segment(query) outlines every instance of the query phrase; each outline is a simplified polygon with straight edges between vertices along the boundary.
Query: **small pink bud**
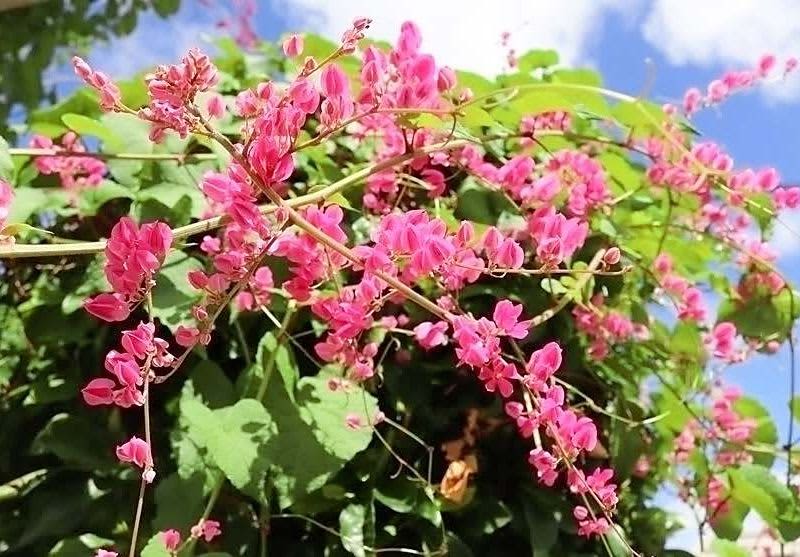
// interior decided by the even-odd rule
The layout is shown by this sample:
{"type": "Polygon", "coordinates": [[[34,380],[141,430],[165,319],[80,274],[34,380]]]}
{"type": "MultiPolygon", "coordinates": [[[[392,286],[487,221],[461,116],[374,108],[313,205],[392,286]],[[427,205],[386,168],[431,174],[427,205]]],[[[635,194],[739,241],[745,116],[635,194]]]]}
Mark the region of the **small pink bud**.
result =
{"type": "Polygon", "coordinates": [[[621,257],[621,253],[618,247],[615,246],[608,249],[605,253],[603,257],[603,262],[607,265],[611,266],[615,265],[620,262],[621,257]]]}
{"type": "Polygon", "coordinates": [[[304,43],[302,36],[295,34],[293,34],[286,39],[283,43],[283,51],[286,56],[291,58],[296,57],[302,54],[304,43]]]}
{"type": "Polygon", "coordinates": [[[440,92],[448,91],[456,85],[457,79],[455,72],[450,67],[445,66],[439,69],[437,77],[437,87],[440,92]]]}
{"type": "Polygon", "coordinates": [[[346,416],[345,421],[346,426],[350,429],[355,430],[359,429],[359,428],[363,427],[362,419],[359,415],[354,413],[351,413],[346,416]]]}
{"type": "Polygon", "coordinates": [[[225,111],[225,104],[223,99],[221,95],[214,93],[208,99],[206,103],[206,108],[210,116],[214,118],[223,118],[225,111]]]}
{"type": "Polygon", "coordinates": [[[181,540],[181,536],[179,532],[175,529],[172,529],[162,532],[162,537],[165,546],[167,550],[172,551],[176,551],[180,545],[181,540]]]}
{"type": "Polygon", "coordinates": [[[190,347],[197,343],[201,332],[195,327],[188,327],[181,325],[179,325],[175,333],[175,340],[177,344],[186,348],[190,347]]]}
{"type": "Polygon", "coordinates": [[[757,66],[757,70],[760,77],[766,77],[774,68],[777,62],[776,57],[772,54],[764,54],[759,60],[757,66]]]}

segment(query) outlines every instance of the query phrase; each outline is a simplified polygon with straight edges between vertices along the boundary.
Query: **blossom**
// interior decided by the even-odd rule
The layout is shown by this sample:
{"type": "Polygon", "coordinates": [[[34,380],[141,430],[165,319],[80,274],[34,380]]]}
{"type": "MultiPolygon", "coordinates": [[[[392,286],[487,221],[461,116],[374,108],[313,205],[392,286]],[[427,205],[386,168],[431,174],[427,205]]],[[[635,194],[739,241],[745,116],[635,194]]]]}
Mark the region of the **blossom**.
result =
{"type": "Polygon", "coordinates": [[[114,403],[113,389],[117,386],[113,380],[105,378],[97,378],[92,380],[81,391],[84,399],[86,403],[93,406],[100,405],[106,405],[114,403]]]}
{"type": "Polygon", "coordinates": [[[91,314],[105,321],[113,322],[116,321],[124,321],[130,314],[130,309],[129,305],[120,294],[112,293],[103,293],[86,300],[83,305],[84,309],[91,314]]]}
{"type": "Polygon", "coordinates": [[[191,536],[194,538],[204,538],[206,542],[209,542],[221,534],[220,524],[218,521],[207,519],[201,519],[198,523],[191,527],[191,536]]]}
{"type": "Polygon", "coordinates": [[[296,57],[302,54],[304,43],[303,37],[296,34],[292,34],[283,42],[282,47],[284,54],[288,57],[296,57]]]}
{"type": "Polygon", "coordinates": [[[117,446],[116,451],[116,455],[120,462],[128,463],[132,463],[143,469],[152,467],[152,459],[149,445],[143,440],[135,436],[122,445],[117,446]]]}
{"type": "Polygon", "coordinates": [[[100,95],[100,105],[103,110],[107,111],[111,111],[117,108],[121,101],[121,93],[117,85],[105,74],[98,71],[94,71],[81,57],[73,56],[72,62],[75,73],[86,83],[96,90],[100,95]]]}
{"type": "Polygon", "coordinates": [[[493,319],[501,333],[516,339],[522,339],[527,336],[530,323],[529,321],[517,321],[523,309],[521,304],[516,305],[508,300],[501,300],[496,304],[493,315],[493,319]]]}
{"type": "Polygon", "coordinates": [[[179,548],[181,541],[181,537],[180,532],[174,529],[170,529],[162,532],[162,538],[165,546],[168,551],[175,551],[179,548]]]}
{"type": "Polygon", "coordinates": [[[435,323],[427,322],[421,323],[414,328],[414,336],[418,343],[424,348],[428,350],[437,346],[441,346],[447,344],[447,337],[446,333],[449,327],[447,322],[439,321],[435,323]]]}

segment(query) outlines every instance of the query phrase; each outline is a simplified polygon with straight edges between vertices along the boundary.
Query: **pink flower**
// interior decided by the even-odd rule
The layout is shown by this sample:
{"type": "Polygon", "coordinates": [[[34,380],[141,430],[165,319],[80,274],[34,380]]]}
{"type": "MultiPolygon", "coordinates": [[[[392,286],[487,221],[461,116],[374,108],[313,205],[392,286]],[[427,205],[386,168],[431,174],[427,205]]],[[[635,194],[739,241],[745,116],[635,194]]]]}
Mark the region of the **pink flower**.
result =
{"type": "Polygon", "coordinates": [[[345,418],[345,423],[348,428],[352,430],[357,430],[364,426],[363,421],[360,415],[353,413],[349,413],[345,418]]]}
{"type": "Polygon", "coordinates": [[[534,449],[530,451],[528,460],[531,465],[537,472],[537,476],[542,483],[547,486],[552,486],[558,477],[556,467],[558,460],[550,453],[542,449],[534,449]]]}
{"type": "Polygon", "coordinates": [[[105,361],[105,368],[109,373],[113,374],[122,385],[132,388],[142,384],[143,381],[139,364],[131,354],[127,353],[120,353],[115,350],[110,350],[106,356],[105,361]]]}
{"type": "Polygon", "coordinates": [[[700,90],[696,88],[690,88],[685,92],[683,102],[683,111],[688,117],[698,111],[701,106],[703,96],[700,90]]]}
{"type": "Polygon", "coordinates": [[[729,93],[729,86],[720,80],[713,80],[708,86],[707,96],[708,95],[709,102],[714,103],[718,103],[725,99],[729,93]]]}
{"type": "Polygon", "coordinates": [[[14,192],[12,187],[8,183],[1,179],[0,180],[0,229],[4,226],[10,212],[10,208],[14,198],[14,192]]]}
{"type": "Polygon", "coordinates": [[[145,359],[148,353],[154,349],[154,341],[155,325],[152,323],[145,323],[141,322],[135,329],[122,332],[121,344],[127,353],[139,359],[145,359]]]}
{"type": "Polygon", "coordinates": [[[179,325],[175,332],[175,340],[178,345],[188,348],[194,345],[198,342],[200,335],[199,329],[195,327],[187,327],[183,325],[179,325]]]}
{"type": "Polygon", "coordinates": [[[562,351],[560,346],[555,342],[550,342],[544,346],[531,354],[530,358],[525,367],[528,376],[523,380],[532,388],[540,389],[560,367],[562,362],[562,351]]]}
{"type": "Polygon", "coordinates": [[[103,549],[98,549],[94,557],[118,557],[119,554],[116,552],[103,549]]]}
{"type": "Polygon", "coordinates": [[[444,66],[439,69],[437,76],[437,87],[440,92],[450,91],[457,83],[457,78],[455,72],[450,67],[444,66]]]}
{"type": "Polygon", "coordinates": [[[221,534],[220,524],[218,521],[207,519],[201,519],[197,524],[192,527],[190,532],[192,537],[197,538],[203,537],[206,542],[210,542],[216,537],[221,534]]]}
{"type": "Polygon", "coordinates": [[[97,378],[90,381],[87,385],[81,392],[86,403],[91,406],[112,404],[114,401],[113,390],[116,384],[111,379],[103,378],[97,378]]]}
{"type": "Polygon", "coordinates": [[[414,336],[418,343],[425,349],[431,349],[437,346],[441,346],[446,345],[448,340],[446,334],[449,327],[447,322],[443,321],[439,321],[435,323],[427,322],[421,323],[414,328],[414,336]]]}
{"type": "Polygon", "coordinates": [[[296,34],[292,34],[282,44],[283,51],[286,56],[291,58],[296,57],[301,55],[304,47],[304,41],[302,36],[296,34]]]}
{"type": "Polygon", "coordinates": [[[223,97],[220,95],[215,93],[210,95],[206,102],[206,109],[209,115],[214,118],[222,118],[225,113],[225,103],[223,97]]]}
{"type": "Polygon", "coordinates": [[[122,445],[116,447],[116,455],[119,461],[125,463],[132,463],[143,469],[152,467],[152,460],[149,445],[143,440],[134,436],[129,441],[122,445]]]}
{"type": "Polygon", "coordinates": [[[332,63],[325,67],[322,71],[320,82],[322,91],[326,97],[346,97],[350,95],[349,80],[347,76],[338,64],[332,63]]]}
{"type": "Polygon", "coordinates": [[[507,398],[513,394],[514,388],[512,380],[518,380],[519,376],[515,364],[504,362],[502,359],[498,358],[488,366],[482,367],[479,374],[479,378],[483,380],[485,388],[488,392],[492,392],[499,391],[504,398],[507,398]]]}
{"type": "Polygon", "coordinates": [[[181,541],[181,537],[180,532],[174,529],[170,529],[162,532],[162,538],[165,546],[168,551],[176,551],[180,545],[181,541]]]}
{"type": "Polygon", "coordinates": [[[105,321],[113,322],[118,321],[124,321],[130,314],[130,310],[129,306],[119,294],[104,293],[88,299],[84,302],[83,307],[91,314],[105,321]]]}
{"type": "Polygon", "coordinates": [[[529,321],[517,321],[522,312],[523,308],[521,304],[516,305],[508,300],[501,300],[496,304],[493,315],[493,320],[502,333],[516,339],[522,339],[527,336],[530,323],[529,321]]]}
{"type": "Polygon", "coordinates": [[[103,72],[95,72],[84,60],[76,56],[72,58],[72,62],[75,72],[82,80],[100,93],[100,105],[103,110],[108,111],[112,111],[117,107],[121,100],[121,93],[116,84],[112,81],[103,72]]]}
{"type": "Polygon", "coordinates": [[[760,77],[765,77],[773,70],[776,65],[777,61],[775,55],[771,54],[764,54],[758,61],[757,66],[757,70],[760,77]]]}

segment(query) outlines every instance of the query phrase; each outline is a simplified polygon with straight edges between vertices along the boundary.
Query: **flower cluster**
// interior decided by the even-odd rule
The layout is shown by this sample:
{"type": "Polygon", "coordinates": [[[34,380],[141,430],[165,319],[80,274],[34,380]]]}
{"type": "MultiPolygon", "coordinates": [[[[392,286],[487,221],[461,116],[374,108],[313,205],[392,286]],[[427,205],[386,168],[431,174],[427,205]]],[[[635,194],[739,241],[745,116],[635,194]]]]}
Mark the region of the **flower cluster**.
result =
{"type": "Polygon", "coordinates": [[[675,272],[672,259],[667,253],[661,253],[653,263],[653,270],[659,281],[661,287],[667,295],[675,301],[678,311],[678,317],[683,320],[701,322],[706,319],[707,309],[701,291],[686,279],[675,272]]]}
{"type": "MultiPolygon", "coordinates": [[[[742,70],[725,72],[720,78],[713,80],[707,85],[705,95],[699,88],[690,88],[684,94],[682,105],[682,110],[685,117],[690,117],[704,106],[709,106],[719,104],[736,92],[750,88],[769,77],[774,71],[778,63],[777,58],[772,54],[766,54],[761,56],[754,68],[742,70]]],[[[783,75],[786,76],[797,68],[798,60],[794,57],[789,57],[784,61],[783,75]]],[[[671,112],[676,109],[669,105],[666,111],[671,112]]]]}
{"type": "Polygon", "coordinates": [[[141,302],[153,284],[153,278],[163,262],[172,242],[172,231],[166,224],[158,222],[145,224],[140,227],[130,218],[124,217],[113,228],[105,250],[106,261],[104,269],[106,277],[114,291],[110,293],[103,293],[86,300],[84,307],[91,314],[105,321],[122,321],[127,319],[133,307],[141,302]]]}
{"type": "Polygon", "coordinates": [[[150,99],[149,105],[139,111],[139,117],[151,123],[150,138],[157,143],[162,140],[166,130],[172,130],[184,138],[197,124],[197,115],[190,111],[189,106],[198,92],[207,91],[218,82],[218,72],[208,56],[193,48],[188,51],[179,64],[158,67],[155,73],[147,78],[148,92],[150,99]]]}
{"type": "Polygon", "coordinates": [[[84,153],[86,148],[74,132],[68,132],[61,139],[61,145],[55,144],[52,139],[41,135],[35,135],[31,138],[30,146],[34,148],[47,149],[57,152],[62,151],[70,152],[70,156],[42,156],[35,159],[34,164],[39,172],[46,175],[54,174],[58,175],[61,185],[73,195],[85,188],[96,187],[100,185],[107,171],[107,167],[103,161],[97,158],[88,156],[75,156],[75,153],[84,153]]]}
{"type": "Polygon", "coordinates": [[[752,455],[747,449],[747,445],[751,440],[758,425],[756,419],[743,417],[735,408],[742,394],[739,389],[731,387],[718,387],[710,394],[712,402],[707,420],[691,419],[675,439],[673,458],[677,464],[686,464],[696,450],[704,454],[710,468],[707,485],[695,486],[689,478],[683,478],[681,496],[688,501],[695,500],[704,506],[709,520],[713,523],[725,516],[730,507],[728,489],[723,479],[725,470],[738,464],[752,462],[752,455]]]}
{"type": "Polygon", "coordinates": [[[98,71],[94,71],[84,60],[76,56],[72,58],[72,63],[76,74],[88,85],[97,91],[100,95],[100,107],[106,111],[112,111],[116,110],[120,107],[121,99],[121,93],[118,87],[105,73],[98,71]]]}
{"type": "Polygon", "coordinates": [[[155,324],[140,322],[136,329],[123,331],[121,336],[122,352],[111,350],[105,357],[105,369],[116,381],[105,377],[93,379],[82,391],[85,402],[92,406],[113,404],[125,408],[141,405],[145,399],[141,390],[150,368],[169,367],[175,359],[168,351],[168,342],[155,336],[155,324]]]}
{"type": "Polygon", "coordinates": [[[646,325],[634,323],[624,314],[616,310],[605,307],[604,295],[598,294],[594,296],[586,307],[576,306],[573,310],[574,323],[577,329],[587,336],[589,343],[586,355],[595,360],[604,360],[610,353],[612,346],[634,339],[644,340],[650,335],[646,325]]]}

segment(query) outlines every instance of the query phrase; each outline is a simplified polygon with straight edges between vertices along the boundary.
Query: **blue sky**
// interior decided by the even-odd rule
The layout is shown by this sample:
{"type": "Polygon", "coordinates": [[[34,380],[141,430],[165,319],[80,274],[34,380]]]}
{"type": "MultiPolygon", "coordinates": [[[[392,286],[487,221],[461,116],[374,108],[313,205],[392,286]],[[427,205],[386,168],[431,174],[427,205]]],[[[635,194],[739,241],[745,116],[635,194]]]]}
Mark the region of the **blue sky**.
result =
{"type": "MultiPolygon", "coordinates": [[[[335,39],[354,16],[367,15],[375,20],[370,35],[393,41],[402,20],[413,19],[423,28],[423,48],[431,51],[441,63],[490,73],[502,67],[504,50],[498,42],[501,31],[511,31],[511,43],[520,54],[533,47],[557,48],[566,62],[592,66],[601,71],[608,87],[635,94],[647,84],[651,97],[659,101],[678,101],[688,86],[702,87],[727,69],[750,67],[763,52],[800,55],[800,3],[789,0],[739,0],[735,2],[682,0],[498,0],[488,4],[484,0],[380,2],[376,0],[274,0],[259,2],[255,25],[259,35],[272,40],[289,31],[318,31],[335,39]]],[[[787,184],[800,184],[800,141],[795,125],[800,121],[800,82],[794,80],[736,96],[717,109],[706,110],[695,120],[700,130],[726,147],[740,166],[777,166],[787,184]]],[[[194,0],[184,0],[178,14],[167,21],[146,13],[132,35],[95,49],[89,57],[93,64],[119,78],[156,63],[172,61],[188,47],[203,44],[201,37],[220,32],[214,26],[225,10],[225,2],[213,2],[209,8],[194,0]]],[[[789,356],[785,348],[772,358],[757,357],[728,371],[726,377],[769,406],[783,437],[788,421],[787,396],[789,356]]],[[[800,241],[782,230],[775,241],[784,253],[779,267],[796,282],[800,284],[800,241]]],[[[689,532],[675,540],[677,545],[692,548],[696,542],[689,532]]],[[[795,230],[800,230],[800,215],[789,215],[784,219],[795,230]]]]}

